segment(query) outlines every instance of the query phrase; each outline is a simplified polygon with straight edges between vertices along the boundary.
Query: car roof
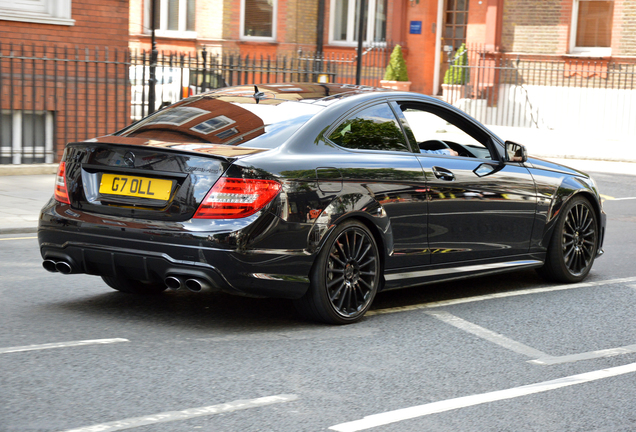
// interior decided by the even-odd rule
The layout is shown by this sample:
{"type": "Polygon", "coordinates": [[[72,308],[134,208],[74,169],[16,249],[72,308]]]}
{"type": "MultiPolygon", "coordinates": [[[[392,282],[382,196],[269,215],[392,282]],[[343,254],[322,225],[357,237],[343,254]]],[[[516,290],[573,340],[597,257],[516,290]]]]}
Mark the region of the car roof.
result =
{"type": "Polygon", "coordinates": [[[293,101],[325,105],[353,96],[363,94],[385,92],[391,92],[392,90],[361,85],[326,83],[271,83],[273,84],[243,85],[221,88],[204,93],[200,96],[212,97],[231,102],[250,103],[249,99],[256,104],[262,103],[275,105],[287,101],[293,101]]]}

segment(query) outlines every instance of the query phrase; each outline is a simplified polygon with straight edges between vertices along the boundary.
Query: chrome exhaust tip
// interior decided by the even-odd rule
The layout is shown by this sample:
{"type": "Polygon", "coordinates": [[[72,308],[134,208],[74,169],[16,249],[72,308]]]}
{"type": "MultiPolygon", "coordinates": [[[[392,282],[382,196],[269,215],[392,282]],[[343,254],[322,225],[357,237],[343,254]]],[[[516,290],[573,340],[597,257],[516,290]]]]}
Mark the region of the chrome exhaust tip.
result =
{"type": "Polygon", "coordinates": [[[169,276],[165,278],[164,282],[169,289],[176,290],[180,289],[182,285],[182,283],[180,279],[174,276],[169,276]]]}
{"type": "Polygon", "coordinates": [[[189,290],[193,292],[200,292],[204,290],[208,290],[211,288],[210,286],[206,281],[198,279],[187,279],[185,283],[186,288],[189,290]]]}
{"type": "Polygon", "coordinates": [[[63,274],[71,274],[73,270],[71,265],[67,262],[63,261],[59,261],[55,263],[55,269],[59,272],[63,274]]]}
{"type": "Polygon", "coordinates": [[[46,261],[45,259],[42,263],[43,268],[48,271],[54,273],[58,272],[58,271],[56,267],[56,262],[52,260],[48,259],[46,261]]]}

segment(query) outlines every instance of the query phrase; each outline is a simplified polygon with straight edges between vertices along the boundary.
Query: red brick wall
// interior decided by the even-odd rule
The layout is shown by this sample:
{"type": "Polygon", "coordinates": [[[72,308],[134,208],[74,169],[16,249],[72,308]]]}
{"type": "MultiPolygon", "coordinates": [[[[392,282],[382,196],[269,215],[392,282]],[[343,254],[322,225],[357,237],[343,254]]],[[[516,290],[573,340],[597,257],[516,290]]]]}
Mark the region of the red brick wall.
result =
{"type": "Polygon", "coordinates": [[[620,34],[620,39],[613,46],[617,45],[617,49],[613,51],[613,55],[624,56],[636,56],[636,0],[623,0],[620,5],[615,3],[615,23],[613,35],[613,41],[616,34],[620,34]],[[617,23],[617,18],[620,17],[620,22],[617,23]]]}
{"type": "MultiPolygon", "coordinates": [[[[531,54],[560,55],[567,54],[569,50],[573,0],[505,0],[503,10],[503,28],[501,44],[501,51],[531,54]]],[[[636,56],[636,0],[615,0],[612,33],[612,56],[636,56]]]]}
{"type": "Polygon", "coordinates": [[[567,52],[568,46],[572,0],[508,0],[504,1],[501,50],[505,52],[515,52],[545,54],[561,54],[567,52]]]}
{"type": "Polygon", "coordinates": [[[31,23],[12,21],[0,21],[0,40],[4,44],[12,42],[17,43],[21,42],[54,45],[66,44],[72,46],[91,46],[128,47],[128,30],[129,4],[128,0],[74,0],[72,4],[71,18],[76,21],[74,26],[31,23]]]}
{"type": "Polygon", "coordinates": [[[128,68],[126,64],[114,65],[113,61],[126,62],[128,54],[128,30],[129,0],[75,0],[72,4],[71,18],[76,21],[74,26],[32,23],[0,20],[0,49],[3,55],[46,57],[52,60],[26,60],[3,58],[0,64],[1,82],[0,94],[2,110],[22,110],[24,115],[46,111],[54,111],[56,161],[61,155],[67,141],[77,141],[112,132],[130,123],[130,88],[128,82],[128,68]],[[71,59],[67,63],[60,59],[71,59]],[[115,93],[116,83],[119,91],[115,93]]]}

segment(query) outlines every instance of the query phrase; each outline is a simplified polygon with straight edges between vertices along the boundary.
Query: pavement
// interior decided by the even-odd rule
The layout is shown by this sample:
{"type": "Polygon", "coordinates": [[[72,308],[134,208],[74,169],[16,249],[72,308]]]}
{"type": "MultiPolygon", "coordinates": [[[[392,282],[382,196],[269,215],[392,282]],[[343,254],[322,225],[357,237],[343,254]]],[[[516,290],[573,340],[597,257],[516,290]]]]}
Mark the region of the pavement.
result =
{"type": "MultiPolygon", "coordinates": [[[[503,138],[526,145],[529,155],[545,158],[585,172],[601,172],[632,175],[636,176],[636,137],[614,136],[603,134],[578,133],[492,126],[491,130],[503,138]]],[[[39,211],[51,197],[53,193],[57,164],[38,164],[34,165],[0,165],[0,235],[36,233],[39,211]]]]}

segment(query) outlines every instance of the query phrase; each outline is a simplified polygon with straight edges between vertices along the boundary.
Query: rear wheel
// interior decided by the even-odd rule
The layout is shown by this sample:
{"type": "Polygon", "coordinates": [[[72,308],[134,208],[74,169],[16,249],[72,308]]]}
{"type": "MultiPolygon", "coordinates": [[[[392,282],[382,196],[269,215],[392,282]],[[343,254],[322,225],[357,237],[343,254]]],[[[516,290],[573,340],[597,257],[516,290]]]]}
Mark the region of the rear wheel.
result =
{"type": "Polygon", "coordinates": [[[565,205],[557,222],[548,250],[544,266],[538,270],[539,274],[551,281],[571,283],[583,280],[590,271],[597,253],[599,237],[598,230],[597,216],[589,201],[582,197],[575,197],[565,205]]]}
{"type": "Polygon", "coordinates": [[[166,290],[167,286],[163,283],[159,283],[155,282],[134,280],[125,278],[121,278],[105,276],[101,276],[105,283],[114,289],[124,293],[148,295],[158,294],[166,290]]]}
{"type": "Polygon", "coordinates": [[[378,290],[381,268],[378,249],[373,236],[367,227],[356,221],[349,221],[337,226],[328,237],[315,262],[312,271],[310,288],[304,297],[295,301],[296,308],[307,318],[332,324],[347,324],[359,321],[369,308],[378,290]]]}

